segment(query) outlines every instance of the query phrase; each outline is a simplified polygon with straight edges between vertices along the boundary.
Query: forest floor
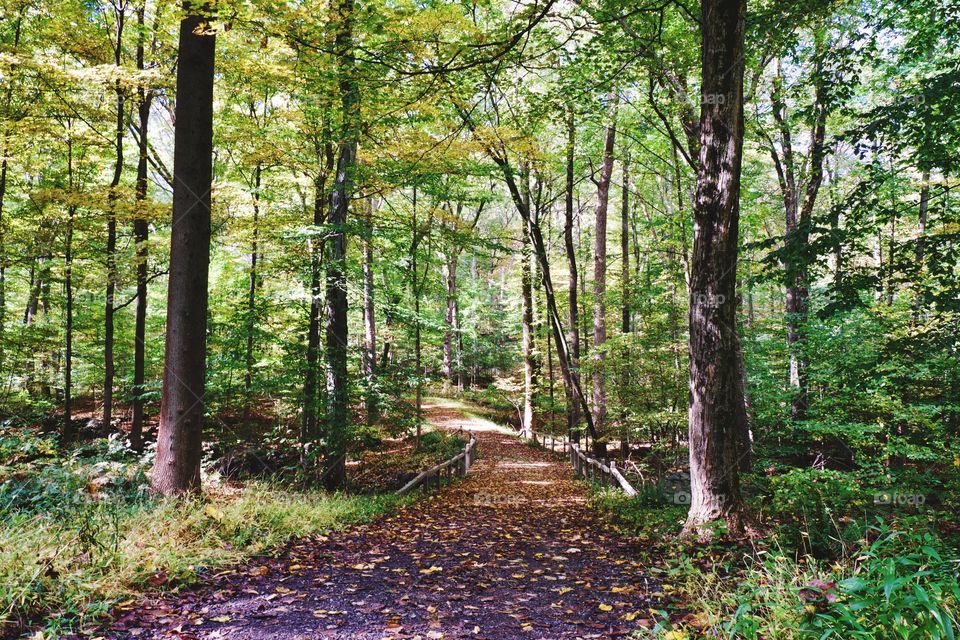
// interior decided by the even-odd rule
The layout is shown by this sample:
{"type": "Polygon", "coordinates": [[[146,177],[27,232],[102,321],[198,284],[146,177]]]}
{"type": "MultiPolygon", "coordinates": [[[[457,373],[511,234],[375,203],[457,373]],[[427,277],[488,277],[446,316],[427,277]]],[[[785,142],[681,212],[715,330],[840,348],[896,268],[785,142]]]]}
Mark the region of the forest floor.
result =
{"type": "Polygon", "coordinates": [[[295,541],[275,557],[256,559],[217,575],[198,588],[129,604],[99,636],[117,638],[353,639],[410,638],[542,639],[620,637],[651,623],[649,609],[657,604],[658,583],[647,576],[635,543],[615,533],[587,501],[586,486],[575,481],[569,466],[555,455],[523,443],[510,432],[477,416],[459,403],[436,400],[425,405],[426,418],[444,430],[466,429],[476,433],[480,457],[465,479],[442,488],[391,515],[326,536],[316,536],[295,541]]]}

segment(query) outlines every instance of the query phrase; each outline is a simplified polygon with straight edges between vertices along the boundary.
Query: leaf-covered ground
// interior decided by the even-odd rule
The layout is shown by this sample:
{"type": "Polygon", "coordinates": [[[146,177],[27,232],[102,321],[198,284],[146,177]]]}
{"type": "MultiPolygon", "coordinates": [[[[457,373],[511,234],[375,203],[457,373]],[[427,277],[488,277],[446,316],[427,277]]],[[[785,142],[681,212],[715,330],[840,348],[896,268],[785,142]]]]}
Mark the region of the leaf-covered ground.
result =
{"type": "Polygon", "coordinates": [[[473,429],[479,438],[480,457],[465,480],[446,487],[392,515],[333,535],[300,540],[275,558],[257,560],[218,575],[197,591],[130,605],[103,635],[111,637],[276,639],[293,638],[379,639],[384,638],[603,638],[624,636],[638,626],[648,626],[658,587],[646,573],[631,542],[610,530],[599,514],[588,506],[584,487],[574,481],[568,465],[554,455],[526,445],[487,422],[462,413],[455,405],[429,405],[428,418],[445,429],[473,429]]]}

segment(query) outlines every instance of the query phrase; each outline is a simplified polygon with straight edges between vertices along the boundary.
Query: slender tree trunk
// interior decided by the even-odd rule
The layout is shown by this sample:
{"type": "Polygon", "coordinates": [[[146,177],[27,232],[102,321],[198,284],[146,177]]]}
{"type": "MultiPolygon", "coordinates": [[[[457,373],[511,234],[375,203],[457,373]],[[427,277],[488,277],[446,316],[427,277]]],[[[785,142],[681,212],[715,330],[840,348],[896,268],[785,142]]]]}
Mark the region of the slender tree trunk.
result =
{"type": "Polygon", "coordinates": [[[379,418],[379,410],[375,385],[377,370],[376,324],[375,309],[374,263],[373,258],[373,220],[374,206],[372,198],[368,200],[367,209],[368,214],[365,223],[363,242],[363,295],[364,345],[363,373],[367,380],[366,409],[366,419],[368,426],[376,423],[379,418]]]}
{"type": "Polygon", "coordinates": [[[183,3],[186,13],[180,24],[175,120],[173,212],[163,385],[156,459],[151,480],[153,490],[166,496],[199,490],[201,448],[204,410],[208,272],[210,249],[210,192],[212,184],[212,135],[215,35],[203,29],[209,18],[209,4],[199,11],[194,3],[188,1],[183,3]]]}
{"type": "MultiPolygon", "coordinates": [[[[125,93],[118,80],[115,86],[116,103],[115,120],[115,162],[113,176],[109,187],[106,254],[107,264],[107,277],[105,301],[104,332],[104,359],[103,420],[104,427],[109,429],[112,423],[113,393],[115,374],[114,347],[114,322],[115,308],[114,299],[117,283],[116,250],[117,230],[117,215],[116,208],[119,195],[117,191],[121,180],[124,160],[123,149],[125,103],[125,93]]],[[[116,17],[116,40],[114,44],[114,66],[119,69],[121,64],[122,40],[126,15],[126,3],[119,3],[114,5],[116,17]]]]}
{"type": "MultiPolygon", "coordinates": [[[[594,288],[593,359],[594,363],[593,380],[593,421],[598,434],[604,435],[607,420],[605,378],[606,306],[606,252],[609,193],[614,161],[613,155],[615,142],[615,123],[611,122],[606,128],[602,167],[600,177],[597,183],[597,204],[595,213],[596,221],[594,260],[594,288]]],[[[594,443],[595,455],[606,456],[606,444],[597,438],[594,443]]]]}
{"type": "Polygon", "coordinates": [[[625,334],[631,331],[630,279],[630,247],[629,240],[630,236],[629,187],[629,156],[625,154],[623,162],[623,182],[621,192],[621,254],[622,264],[621,287],[621,302],[622,314],[621,331],[625,334]]]}
{"type": "MultiPolygon", "coordinates": [[[[65,337],[63,411],[64,410],[63,439],[69,443],[75,436],[72,417],[72,390],[73,334],[74,317],[73,308],[73,235],[77,208],[72,204],[68,208],[68,217],[65,241],[65,253],[64,257],[65,269],[64,280],[65,302],[65,337]]],[[[73,151],[73,138],[72,125],[68,123],[67,143],[68,149],[68,182],[71,195],[74,189],[73,151]]]]}
{"type": "Polygon", "coordinates": [[[253,224],[250,257],[250,268],[248,276],[246,331],[246,340],[244,358],[245,367],[244,372],[244,424],[248,421],[252,397],[254,358],[254,349],[256,325],[256,296],[259,283],[258,261],[259,257],[259,229],[262,176],[262,163],[257,162],[254,171],[253,206],[253,224]]]}
{"type": "Polygon", "coordinates": [[[355,76],[354,38],[353,27],[355,18],[353,0],[339,0],[333,19],[336,37],[338,87],[340,91],[342,123],[338,157],[328,222],[332,229],[325,246],[326,276],[326,327],[327,389],[328,397],[325,436],[325,454],[324,485],[331,490],[341,488],[346,480],[346,450],[351,420],[347,363],[348,335],[347,300],[346,223],[355,177],[359,128],[360,93],[355,76]]]}
{"type": "Polygon", "coordinates": [[[924,267],[925,249],[925,238],[929,204],[930,186],[930,173],[928,169],[922,172],[918,219],[917,238],[915,258],[917,274],[918,289],[914,299],[913,310],[913,318],[915,323],[919,321],[921,313],[923,298],[923,286],[922,282],[925,271],[924,267]]]}
{"type": "Polygon", "coordinates": [[[422,381],[423,377],[422,362],[421,309],[421,288],[419,283],[418,256],[420,237],[420,231],[418,227],[417,210],[417,189],[414,185],[412,197],[412,233],[410,249],[411,281],[411,291],[414,301],[414,343],[416,379],[415,396],[416,445],[419,449],[422,435],[422,381]]]}
{"type": "Polygon", "coordinates": [[[738,242],[739,198],[743,135],[743,50],[746,0],[704,0],[701,7],[702,59],[700,146],[697,185],[694,204],[695,230],[691,269],[689,361],[690,365],[689,451],[692,496],[685,531],[709,535],[705,524],[723,517],[732,533],[743,531],[745,514],[739,485],[738,436],[746,420],[737,364],[737,339],[735,291],[738,242]]]}
{"type": "MultiPolygon", "coordinates": [[[[321,315],[324,307],[322,286],[323,270],[321,251],[315,241],[310,239],[311,278],[310,283],[311,301],[309,314],[305,363],[303,400],[304,404],[300,437],[301,451],[301,464],[305,463],[306,446],[317,437],[317,413],[318,407],[317,386],[317,366],[319,355],[321,315]]],[[[325,223],[325,172],[314,180],[315,187],[313,215],[313,224],[316,229],[325,223]]]]}
{"type": "MultiPolygon", "coordinates": [[[[565,208],[564,213],[564,243],[568,267],[568,290],[569,298],[568,313],[569,323],[570,367],[573,372],[579,368],[580,354],[579,316],[578,297],[578,272],[573,232],[574,222],[575,150],[575,139],[576,131],[573,108],[568,110],[567,127],[565,208]]],[[[565,385],[568,410],[568,435],[579,442],[580,404],[574,393],[571,385],[565,385]]]]}
{"type": "MultiPolygon", "coordinates": [[[[2,141],[0,145],[0,370],[3,370],[5,350],[5,325],[7,313],[6,286],[6,254],[4,221],[3,216],[7,186],[8,164],[10,149],[10,128],[5,126],[2,141]]],[[[12,102],[14,84],[12,78],[8,78],[5,92],[3,112],[4,121],[9,119],[12,102]]],[[[13,52],[19,50],[23,13],[23,9],[18,15],[14,31],[13,52]]]]}
{"type": "MultiPolygon", "coordinates": [[[[534,437],[536,428],[534,403],[535,383],[534,339],[533,280],[531,266],[532,255],[530,246],[529,229],[523,235],[521,256],[522,330],[522,345],[524,369],[523,407],[522,436],[529,439],[534,437]]],[[[529,189],[525,194],[529,205],[529,189]]]]}
{"type": "MultiPolygon", "coordinates": [[[[130,435],[131,447],[136,451],[141,451],[143,446],[145,361],[146,321],[147,311],[148,243],[149,225],[144,211],[148,185],[148,135],[152,93],[147,91],[141,85],[138,89],[138,136],[138,160],[135,192],[136,208],[136,216],[133,223],[136,252],[136,276],[137,298],[135,313],[133,393],[132,404],[132,421],[130,435]]],[[[142,71],[145,67],[144,5],[140,5],[137,10],[138,30],[139,34],[136,56],[137,68],[142,71]]]]}
{"type": "Polygon", "coordinates": [[[445,283],[446,293],[444,323],[443,358],[443,372],[445,381],[444,385],[447,389],[455,383],[454,358],[457,306],[457,273],[459,252],[451,248],[445,260],[445,283]]]}

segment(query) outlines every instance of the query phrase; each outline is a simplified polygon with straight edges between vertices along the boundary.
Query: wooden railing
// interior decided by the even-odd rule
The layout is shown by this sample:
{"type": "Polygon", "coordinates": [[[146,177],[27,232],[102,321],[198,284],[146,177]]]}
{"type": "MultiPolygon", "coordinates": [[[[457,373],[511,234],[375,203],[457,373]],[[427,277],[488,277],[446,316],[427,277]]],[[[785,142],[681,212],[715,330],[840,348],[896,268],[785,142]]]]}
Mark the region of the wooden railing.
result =
{"type": "Polygon", "coordinates": [[[637,492],[623,474],[614,461],[600,461],[583,453],[590,450],[588,439],[583,447],[562,436],[557,436],[538,434],[532,439],[547,450],[566,456],[569,452],[569,460],[576,474],[581,477],[620,488],[627,495],[631,497],[636,496],[637,492]]]}
{"type": "Polygon", "coordinates": [[[477,442],[476,438],[471,432],[469,441],[464,447],[463,451],[449,459],[422,472],[397,491],[398,496],[404,494],[422,485],[430,486],[431,485],[438,486],[445,482],[449,482],[456,477],[462,477],[466,475],[475,457],[477,442]]]}
{"type": "Polygon", "coordinates": [[[570,461],[576,474],[581,477],[619,488],[629,497],[637,496],[637,492],[619,470],[613,460],[606,462],[595,459],[585,454],[577,444],[571,444],[570,449],[570,461]]]}

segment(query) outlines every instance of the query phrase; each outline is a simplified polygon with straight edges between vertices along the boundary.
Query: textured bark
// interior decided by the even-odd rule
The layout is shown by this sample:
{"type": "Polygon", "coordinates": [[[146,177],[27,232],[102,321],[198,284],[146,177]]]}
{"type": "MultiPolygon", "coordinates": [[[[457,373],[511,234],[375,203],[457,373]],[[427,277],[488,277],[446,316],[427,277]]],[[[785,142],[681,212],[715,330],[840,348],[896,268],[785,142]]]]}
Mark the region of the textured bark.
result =
{"type": "Polygon", "coordinates": [[[739,198],[743,135],[743,47],[746,0],[705,0],[701,6],[702,60],[700,143],[697,184],[694,205],[695,227],[691,269],[689,362],[690,366],[689,453],[692,496],[685,531],[706,533],[703,524],[723,518],[732,532],[744,530],[744,508],[740,492],[738,461],[738,437],[747,422],[737,363],[737,339],[735,289],[738,242],[739,198]]]}
{"type": "MultiPolygon", "coordinates": [[[[122,175],[124,161],[123,150],[125,99],[125,93],[119,81],[115,84],[115,130],[114,134],[115,160],[113,176],[109,187],[106,253],[107,267],[104,326],[104,377],[102,421],[107,428],[112,424],[113,392],[115,374],[114,347],[115,324],[114,320],[115,310],[114,297],[117,284],[116,250],[117,230],[117,217],[116,208],[118,197],[117,191],[122,175]]],[[[122,40],[126,16],[126,3],[114,4],[116,23],[116,39],[114,43],[114,65],[119,69],[121,65],[122,40]]]]}
{"type": "Polygon", "coordinates": [[[324,485],[331,490],[341,488],[346,480],[346,448],[351,417],[347,365],[347,351],[348,347],[346,233],[347,214],[352,196],[356,167],[360,100],[359,89],[355,78],[354,37],[353,33],[354,15],[353,0],[340,0],[331,19],[335,27],[335,46],[337,54],[337,74],[341,105],[342,127],[328,223],[333,228],[325,244],[326,288],[326,320],[325,341],[327,360],[327,411],[324,438],[324,485]]]}
{"type": "Polygon", "coordinates": [[[207,20],[192,2],[184,2],[186,14],[180,23],[174,144],[174,191],[163,386],[156,460],[151,480],[153,490],[166,496],[199,490],[201,447],[204,407],[206,337],[210,243],[210,191],[212,184],[212,131],[215,35],[205,28],[207,20]]]}
{"type": "MultiPolygon", "coordinates": [[[[593,378],[593,421],[597,433],[603,436],[606,428],[607,413],[606,404],[605,373],[606,312],[606,262],[607,224],[610,187],[614,162],[613,155],[616,135],[615,125],[612,121],[606,128],[601,173],[596,183],[597,189],[597,203],[595,215],[594,280],[593,284],[594,302],[593,335],[593,351],[592,358],[594,363],[593,378]]],[[[597,438],[594,443],[595,453],[599,456],[606,456],[606,444],[597,438]]]]}
{"type": "MultiPolygon", "coordinates": [[[[568,313],[569,321],[570,369],[575,372],[579,366],[580,348],[578,294],[578,276],[576,254],[573,232],[574,221],[575,149],[575,138],[576,130],[573,110],[571,108],[568,112],[567,127],[565,206],[564,213],[564,244],[568,267],[568,290],[569,298],[568,313]]],[[[579,442],[580,405],[571,385],[566,384],[565,388],[568,407],[568,434],[579,442]]]]}
{"type": "MultiPolygon", "coordinates": [[[[141,451],[143,446],[145,361],[146,321],[147,311],[148,244],[149,226],[144,211],[148,185],[148,157],[149,123],[152,95],[141,86],[138,90],[138,159],[135,191],[136,211],[133,225],[136,253],[136,280],[137,298],[135,312],[133,393],[130,444],[135,451],[141,451]]],[[[144,8],[142,4],[137,10],[138,41],[136,56],[137,69],[143,70],[145,66],[144,8]]]]}

